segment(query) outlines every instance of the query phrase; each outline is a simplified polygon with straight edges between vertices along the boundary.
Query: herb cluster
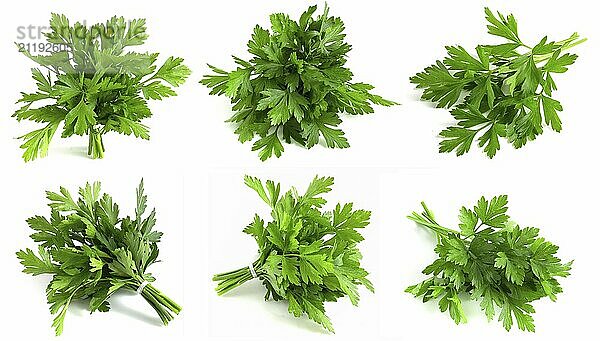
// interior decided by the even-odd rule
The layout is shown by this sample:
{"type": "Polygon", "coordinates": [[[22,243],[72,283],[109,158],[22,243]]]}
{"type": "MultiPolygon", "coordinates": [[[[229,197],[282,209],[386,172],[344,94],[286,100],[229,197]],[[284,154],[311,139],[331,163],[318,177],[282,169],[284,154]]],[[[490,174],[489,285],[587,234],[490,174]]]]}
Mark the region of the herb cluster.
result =
{"type": "Polygon", "coordinates": [[[261,199],[272,209],[272,220],[266,222],[256,214],[254,219],[243,231],[255,238],[259,249],[259,256],[251,265],[237,270],[216,275],[212,278],[218,282],[217,293],[222,295],[256,277],[263,283],[267,291],[264,299],[287,300],[289,312],[298,318],[305,314],[311,319],[329,331],[334,332],[333,326],[325,311],[324,302],[333,302],[346,295],[354,306],[359,304],[359,286],[364,286],[373,292],[373,286],[367,278],[368,273],[360,266],[362,256],[357,246],[364,238],[358,231],[368,225],[371,213],[364,210],[355,210],[352,203],[337,204],[333,211],[323,211],[326,200],[320,196],[330,191],[334,180],[330,177],[315,177],[303,195],[299,195],[294,187],[280,196],[280,185],[270,181],[266,181],[266,186],[257,178],[245,176],[245,184],[256,191],[261,199]]]}
{"type": "Polygon", "coordinates": [[[438,240],[435,252],[440,257],[424,269],[423,273],[431,277],[418,284],[409,287],[405,290],[417,297],[422,297],[424,302],[439,298],[439,307],[442,312],[448,311],[453,320],[458,324],[467,321],[462,305],[463,294],[469,295],[471,299],[480,301],[480,306],[489,320],[494,319],[499,309],[498,319],[508,332],[513,325],[513,317],[519,329],[531,332],[535,331],[534,320],[532,315],[535,311],[531,303],[545,297],[555,301],[562,290],[557,278],[569,276],[572,262],[563,263],[556,255],[559,247],[539,236],[539,228],[529,227],[522,228],[511,222],[506,214],[508,201],[507,196],[503,195],[487,200],[483,196],[473,209],[462,207],[459,216],[460,222],[458,231],[441,226],[427,206],[423,203],[424,212],[420,214],[414,212],[408,218],[429,229],[434,232],[438,240]]]}
{"type": "Polygon", "coordinates": [[[105,133],[114,132],[149,140],[149,128],[140,122],[152,115],[147,103],[149,99],[160,99],[176,95],[173,88],[181,85],[190,74],[190,70],[182,63],[184,59],[170,57],[157,69],[158,53],[140,53],[126,50],[130,47],[143,44],[147,38],[145,19],[137,19],[126,22],[123,17],[113,17],[104,24],[98,24],[88,27],[78,22],[71,26],[65,15],[52,14],[50,25],[51,31],[45,35],[49,43],[62,45],[67,48],[44,55],[31,55],[27,50],[21,49],[24,54],[43,68],[44,72],[38,68],[32,68],[32,74],[37,86],[37,91],[33,93],[23,93],[18,102],[24,105],[12,115],[18,120],[28,120],[45,124],[42,128],[30,132],[22,136],[23,160],[30,161],[47,155],[50,142],[62,122],[63,126],[61,137],[65,138],[75,135],[89,135],[88,155],[93,158],[104,157],[105,148],[102,137],[105,133]]]}
{"type": "MultiPolygon", "coordinates": [[[[247,46],[250,60],[233,57],[237,69],[229,72],[209,64],[212,72],[200,81],[214,95],[225,95],[232,103],[234,114],[227,120],[235,124],[239,142],[253,141],[253,149],[262,161],[283,154],[283,143],[295,143],[309,149],[319,143],[331,148],[348,148],[349,142],[340,127],[343,114],[358,115],[373,113],[375,105],[390,106],[398,104],[372,93],[373,85],[353,81],[353,74],[346,65],[351,46],[346,41],[344,21],[329,14],[327,5],[319,16],[312,5],[296,21],[281,12],[270,15],[270,31],[257,25],[247,46]]],[[[88,27],[79,22],[72,25],[65,15],[52,14],[47,43],[62,46],[45,55],[33,55],[23,48],[19,50],[41,67],[31,69],[38,90],[23,94],[18,101],[22,106],[12,115],[19,121],[27,120],[44,125],[20,137],[25,162],[47,155],[51,140],[61,125],[63,138],[88,135],[88,156],[101,159],[106,151],[102,137],[110,131],[149,140],[149,128],[141,122],[152,115],[147,102],[173,96],[191,73],[181,58],[169,57],[158,67],[158,53],[139,53],[128,49],[143,44],[148,37],[144,18],[130,21],[115,16],[104,23],[88,27]]],[[[490,159],[498,153],[501,137],[518,149],[542,134],[546,126],[557,132],[562,130],[561,103],[552,96],[557,88],[554,77],[567,71],[578,57],[565,51],[585,41],[576,33],[559,42],[543,37],[536,45],[526,45],[519,35],[516,19],[485,8],[488,33],[505,39],[497,45],[478,45],[471,53],[461,46],[446,46],[448,56],[409,79],[423,92],[422,98],[450,111],[457,122],[441,132],[440,151],[464,155],[475,142],[490,159]]],[[[30,237],[39,245],[37,252],[28,248],[16,252],[26,274],[52,276],[46,292],[56,334],[62,334],[67,310],[74,301],[87,301],[90,312],[110,310],[109,298],[121,290],[137,291],[155,311],[166,326],[182,308],[152,285],[155,279],[147,269],[158,260],[161,232],[155,231],[156,211],[146,214],[147,200],[142,181],[137,189],[135,216],[120,217],[119,207],[97,182],[80,188],[76,198],[62,186],[59,192],[47,192],[51,216],[33,216],[26,221],[34,232],[30,237]]],[[[257,215],[243,231],[255,239],[259,255],[249,266],[213,276],[218,295],[223,295],[256,277],[266,288],[265,300],[287,301],[289,313],[297,317],[306,316],[331,333],[334,328],[324,306],[346,296],[353,305],[358,306],[361,287],[375,291],[361,262],[363,257],[357,245],[364,240],[360,230],[368,226],[372,212],[354,208],[353,203],[339,204],[327,211],[323,195],[331,191],[335,179],[316,176],[302,196],[294,187],[282,194],[280,184],[247,176],[244,181],[271,209],[270,221],[257,215]]],[[[515,322],[520,330],[535,332],[533,302],[546,297],[554,302],[562,291],[559,279],[570,275],[571,265],[556,256],[559,247],[539,236],[539,228],[520,226],[508,220],[508,197],[504,195],[487,200],[483,196],[473,209],[461,207],[458,230],[441,226],[423,202],[424,212],[407,217],[435,233],[437,259],[422,271],[429,278],[405,290],[424,301],[438,300],[441,312],[447,312],[457,324],[468,321],[462,307],[465,299],[478,301],[489,321],[497,317],[508,332],[515,322]]]]}
{"type": "Polygon", "coordinates": [[[520,148],[543,133],[544,125],[559,133],[563,125],[558,113],[564,109],[558,100],[552,98],[553,91],[557,89],[553,75],[566,72],[569,66],[575,62],[577,55],[564,52],[585,41],[576,33],[561,41],[552,41],[545,37],[532,47],[524,43],[519,36],[516,20],[513,15],[505,16],[500,13],[496,15],[487,7],[485,11],[489,34],[506,39],[499,45],[478,45],[473,55],[461,46],[446,46],[448,56],[442,61],[438,61],[410,79],[418,88],[423,89],[422,99],[436,103],[437,107],[452,109],[451,114],[459,122],[441,132],[440,152],[448,152],[455,151],[458,156],[469,151],[476,138],[478,147],[482,147],[488,157],[493,158],[500,148],[500,138],[504,138],[516,148],[520,148]]]}
{"type": "Polygon", "coordinates": [[[341,113],[356,115],[373,113],[373,104],[387,106],[396,104],[370,92],[374,87],[368,84],[352,82],[353,74],[345,65],[351,46],[345,42],[344,24],[340,18],[329,16],[329,9],[326,5],[323,14],[313,18],[317,6],[311,6],[296,22],[283,12],[270,15],[271,32],[257,25],[247,46],[252,58],[248,61],[234,56],[234,60],[238,66],[236,70],[228,72],[216,67],[209,65],[214,74],[205,76],[201,83],[212,89],[210,94],[225,95],[231,99],[235,113],[229,120],[237,125],[235,132],[242,143],[258,138],[251,149],[259,152],[259,158],[264,161],[274,155],[279,158],[284,150],[281,140],[287,143],[295,142],[307,148],[311,148],[322,140],[328,148],[346,148],[350,145],[339,126],[342,122],[341,113]]]}
{"type": "Polygon", "coordinates": [[[159,253],[158,245],[163,234],[153,229],[156,223],[155,210],[144,217],[147,206],[147,200],[142,181],[136,191],[137,201],[134,217],[119,217],[119,207],[108,194],[102,194],[100,183],[96,182],[78,189],[79,198],[73,198],[67,189],[61,187],[59,193],[47,192],[47,197],[51,211],[50,217],[34,216],[27,220],[28,226],[36,232],[30,236],[39,246],[37,254],[29,248],[17,252],[17,256],[24,267],[24,272],[35,276],[45,274],[53,276],[46,291],[50,311],[55,317],[52,325],[59,336],[62,332],[67,311],[72,302],[78,300],[88,300],[90,312],[100,311],[105,312],[110,310],[109,298],[116,292],[122,290],[137,291],[156,312],[166,326],[173,318],[173,314],[179,314],[181,307],[151,284],[155,279],[146,269],[157,261],[159,253]]]}

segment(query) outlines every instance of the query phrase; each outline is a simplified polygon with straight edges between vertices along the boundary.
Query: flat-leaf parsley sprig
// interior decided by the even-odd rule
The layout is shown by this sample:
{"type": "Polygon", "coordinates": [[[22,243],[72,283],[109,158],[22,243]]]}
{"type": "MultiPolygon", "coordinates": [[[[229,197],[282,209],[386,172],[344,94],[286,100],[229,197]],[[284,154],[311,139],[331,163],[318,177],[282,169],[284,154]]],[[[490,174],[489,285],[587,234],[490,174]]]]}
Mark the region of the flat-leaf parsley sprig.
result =
{"type": "Polygon", "coordinates": [[[210,94],[225,95],[231,99],[235,113],[228,121],[237,124],[235,132],[242,143],[258,138],[251,149],[259,152],[259,158],[264,161],[274,155],[279,158],[284,150],[281,140],[290,143],[295,142],[307,148],[311,148],[322,140],[328,148],[346,148],[350,145],[339,126],[342,121],[340,114],[345,113],[354,115],[373,113],[373,104],[387,106],[397,104],[370,92],[374,87],[368,84],[352,82],[353,74],[345,65],[351,46],[345,42],[344,24],[340,18],[329,16],[329,9],[326,5],[323,13],[313,18],[317,6],[310,6],[296,22],[286,14],[278,13],[270,15],[271,31],[257,25],[247,47],[252,57],[249,61],[233,56],[237,69],[231,72],[209,65],[214,74],[205,76],[200,82],[212,89],[210,94]]]}
{"type": "Polygon", "coordinates": [[[373,287],[360,263],[362,256],[357,246],[364,239],[359,231],[368,225],[371,213],[364,210],[355,210],[352,203],[337,204],[332,211],[323,211],[326,201],[321,195],[330,191],[333,184],[333,177],[315,177],[303,195],[299,195],[295,187],[280,195],[280,185],[268,180],[265,185],[257,178],[245,176],[245,184],[256,191],[261,199],[270,207],[272,220],[266,222],[257,215],[243,231],[256,239],[260,255],[250,265],[236,270],[216,275],[212,278],[218,282],[216,291],[221,296],[256,277],[263,283],[267,291],[264,299],[287,300],[289,313],[297,317],[304,315],[323,326],[327,330],[333,332],[333,326],[325,311],[324,303],[335,301],[346,295],[354,306],[359,304],[359,286],[364,286],[373,292],[373,287]]]}
{"type": "Polygon", "coordinates": [[[509,332],[515,319],[519,329],[531,332],[535,331],[534,320],[532,315],[535,311],[531,303],[546,296],[554,302],[563,290],[557,279],[569,276],[572,262],[563,263],[556,255],[559,247],[539,236],[539,228],[529,227],[522,228],[509,220],[507,213],[508,198],[505,194],[488,200],[482,197],[473,209],[462,207],[459,216],[459,229],[455,230],[441,226],[436,220],[431,210],[423,203],[423,214],[414,212],[408,218],[433,231],[437,238],[437,245],[434,252],[440,257],[424,269],[423,273],[431,277],[418,284],[409,287],[405,290],[426,302],[430,300],[439,299],[439,307],[442,312],[448,311],[451,317],[457,324],[466,322],[467,318],[463,310],[462,302],[468,294],[471,299],[480,301],[480,306],[489,320],[494,319],[497,314],[505,329],[509,332]]]}
{"type": "Polygon", "coordinates": [[[38,89],[33,93],[23,93],[18,102],[24,105],[12,115],[18,120],[28,120],[45,124],[41,128],[21,136],[24,161],[30,161],[47,155],[50,142],[62,122],[63,126],[61,137],[65,138],[75,135],[89,135],[88,155],[93,158],[103,158],[105,150],[103,134],[114,132],[149,140],[149,128],[140,122],[152,115],[146,101],[152,99],[160,100],[177,94],[172,89],[181,85],[190,74],[190,70],[183,64],[183,58],[168,57],[158,69],[156,63],[159,53],[140,53],[126,50],[131,47],[143,44],[147,38],[145,19],[137,19],[126,22],[123,17],[113,17],[104,24],[98,24],[88,27],[79,22],[71,25],[65,15],[52,14],[49,32],[45,34],[48,42],[64,47],[47,55],[31,55],[26,49],[20,48],[24,54],[44,69],[33,68],[32,73],[38,89]]]}
{"type": "Polygon", "coordinates": [[[536,45],[528,45],[521,40],[518,32],[516,19],[513,15],[505,16],[500,13],[495,14],[489,9],[485,7],[488,33],[506,40],[498,45],[480,45],[475,48],[475,54],[469,52],[461,46],[446,46],[448,56],[409,79],[419,88],[423,90],[422,99],[437,103],[437,107],[451,109],[452,116],[459,122],[441,132],[440,152],[448,152],[455,151],[458,156],[469,151],[475,139],[488,157],[493,158],[500,148],[500,138],[504,138],[516,148],[520,148],[543,133],[544,126],[548,126],[556,132],[561,132],[562,124],[559,114],[563,109],[559,101],[553,98],[553,91],[557,89],[554,78],[556,74],[565,73],[578,57],[565,51],[585,41],[576,33],[561,41],[552,41],[544,36],[536,45]]]}
{"type": "Polygon", "coordinates": [[[58,335],[62,333],[66,313],[71,303],[78,300],[88,301],[90,312],[100,311],[105,312],[110,309],[109,299],[116,291],[127,290],[139,293],[156,312],[166,326],[182,308],[150,283],[156,280],[147,270],[158,258],[159,252],[158,245],[163,234],[155,230],[156,214],[155,209],[145,216],[147,201],[142,181],[136,191],[137,201],[135,216],[119,217],[119,207],[108,194],[102,194],[100,183],[96,182],[78,189],[79,198],[74,198],[67,189],[61,187],[59,193],[47,191],[47,197],[51,211],[50,217],[34,216],[27,220],[28,226],[36,232],[30,236],[35,242],[40,244],[37,253],[28,248],[17,252],[17,256],[24,267],[24,272],[35,276],[45,274],[53,276],[46,291],[50,311],[55,317],[52,325],[58,335]]]}

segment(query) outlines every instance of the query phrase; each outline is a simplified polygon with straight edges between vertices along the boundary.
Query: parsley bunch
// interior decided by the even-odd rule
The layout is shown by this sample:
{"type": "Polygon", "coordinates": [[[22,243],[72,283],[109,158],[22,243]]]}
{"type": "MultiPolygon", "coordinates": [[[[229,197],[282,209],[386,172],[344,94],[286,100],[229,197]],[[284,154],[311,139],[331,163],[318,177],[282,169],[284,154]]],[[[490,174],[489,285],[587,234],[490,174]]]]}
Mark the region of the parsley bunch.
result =
{"type": "Polygon", "coordinates": [[[351,82],[353,75],[345,66],[351,46],[345,42],[344,25],[341,19],[329,15],[329,7],[325,7],[323,14],[313,18],[317,6],[310,6],[296,22],[286,14],[278,13],[270,15],[271,31],[255,26],[252,38],[247,45],[252,58],[248,61],[234,56],[235,63],[239,65],[236,70],[228,72],[213,66],[209,66],[215,74],[205,76],[200,82],[213,90],[209,94],[225,95],[231,99],[235,113],[228,121],[237,124],[235,132],[242,143],[258,138],[253,145],[252,150],[258,150],[260,159],[264,161],[273,155],[279,158],[284,149],[281,139],[288,143],[294,141],[307,148],[311,148],[323,139],[328,148],[348,148],[349,144],[342,130],[338,128],[342,121],[339,115],[344,112],[352,115],[373,113],[372,104],[387,106],[397,104],[369,92],[374,87],[368,84],[351,82]]]}
{"type": "Polygon", "coordinates": [[[29,218],[26,223],[36,232],[30,236],[39,245],[38,254],[27,248],[16,253],[25,268],[23,272],[33,275],[50,274],[52,278],[46,291],[51,313],[55,315],[53,323],[57,336],[62,333],[66,313],[70,304],[76,300],[89,300],[89,310],[105,312],[111,309],[108,300],[115,292],[123,289],[138,292],[157,313],[165,325],[174,318],[172,313],[177,314],[182,310],[180,306],[149,283],[154,282],[155,278],[146,269],[158,260],[159,250],[157,245],[163,233],[153,230],[156,220],[154,210],[143,218],[147,203],[142,180],[137,190],[137,204],[134,217],[119,217],[119,207],[108,194],[101,195],[100,183],[87,184],[79,190],[79,198],[73,198],[67,189],[60,187],[60,193],[47,192],[51,213],[50,217],[36,216],[29,218]]]}
{"type": "Polygon", "coordinates": [[[458,156],[468,152],[476,137],[478,146],[483,148],[488,157],[492,158],[500,148],[499,138],[504,138],[516,148],[520,148],[543,133],[544,126],[549,126],[558,133],[563,128],[558,113],[564,109],[558,100],[552,98],[553,91],[557,89],[553,75],[566,72],[569,66],[575,62],[577,55],[565,53],[565,51],[585,41],[576,33],[564,40],[555,42],[545,37],[532,47],[522,42],[517,29],[517,23],[513,15],[506,17],[499,13],[495,16],[490,9],[485,8],[488,34],[503,37],[506,41],[497,45],[480,45],[476,47],[474,56],[461,46],[447,46],[448,56],[442,61],[438,61],[410,79],[419,88],[423,89],[422,99],[437,103],[437,107],[452,109],[451,114],[459,122],[441,132],[440,152],[450,152],[454,150],[458,156]]]}
{"type": "Polygon", "coordinates": [[[128,47],[142,45],[147,38],[145,18],[126,22],[123,17],[113,17],[104,24],[98,24],[88,27],[78,22],[71,26],[64,15],[52,14],[50,25],[51,31],[46,34],[47,41],[60,48],[48,55],[32,55],[26,50],[21,50],[25,55],[46,69],[46,75],[38,68],[32,68],[33,79],[37,82],[37,93],[23,93],[18,102],[25,104],[12,115],[18,120],[28,120],[45,124],[40,128],[19,137],[24,141],[21,147],[24,151],[23,157],[26,162],[47,155],[50,142],[60,124],[64,123],[61,137],[65,138],[74,135],[89,135],[88,155],[94,158],[102,158],[105,151],[102,136],[110,131],[149,140],[149,128],[140,122],[152,115],[146,101],[150,99],[158,99],[177,95],[172,88],[181,85],[190,74],[190,70],[182,63],[184,59],[169,57],[157,70],[156,61],[159,53],[142,53],[126,51],[128,47]],[[33,103],[42,103],[34,108],[33,103]]]}
{"type": "Polygon", "coordinates": [[[287,300],[289,313],[297,317],[305,315],[333,333],[333,325],[325,313],[324,302],[336,301],[342,297],[347,296],[355,307],[359,300],[358,288],[361,284],[373,292],[373,286],[367,278],[368,273],[360,266],[362,256],[356,245],[364,239],[358,230],[368,226],[371,212],[363,210],[354,210],[352,202],[343,205],[337,204],[333,211],[322,211],[326,201],[321,195],[330,191],[334,179],[330,177],[314,178],[304,195],[300,196],[294,188],[280,196],[280,185],[270,181],[266,181],[266,189],[258,178],[245,176],[246,185],[255,190],[263,201],[272,208],[272,220],[266,223],[257,215],[243,231],[255,238],[259,249],[259,256],[251,265],[237,270],[216,275],[212,279],[219,282],[216,288],[217,294],[222,295],[256,277],[265,285],[267,291],[264,299],[287,300]]]}
{"type": "Polygon", "coordinates": [[[432,213],[423,202],[424,213],[419,214],[415,212],[408,218],[435,232],[438,242],[434,252],[440,257],[424,269],[423,273],[431,276],[419,284],[408,287],[406,291],[417,297],[422,296],[424,302],[439,298],[439,307],[442,312],[448,311],[453,320],[458,324],[467,321],[462,305],[463,294],[468,294],[474,300],[480,300],[480,305],[489,321],[496,316],[496,306],[499,310],[499,319],[508,332],[511,328],[515,318],[519,329],[534,332],[535,328],[532,315],[535,311],[531,303],[546,296],[555,302],[557,294],[563,292],[557,277],[567,277],[570,273],[572,261],[564,264],[556,255],[559,247],[539,236],[539,229],[531,227],[522,228],[511,222],[506,214],[508,201],[507,196],[503,195],[486,200],[483,196],[472,210],[461,207],[459,230],[449,229],[438,224],[432,213]]]}

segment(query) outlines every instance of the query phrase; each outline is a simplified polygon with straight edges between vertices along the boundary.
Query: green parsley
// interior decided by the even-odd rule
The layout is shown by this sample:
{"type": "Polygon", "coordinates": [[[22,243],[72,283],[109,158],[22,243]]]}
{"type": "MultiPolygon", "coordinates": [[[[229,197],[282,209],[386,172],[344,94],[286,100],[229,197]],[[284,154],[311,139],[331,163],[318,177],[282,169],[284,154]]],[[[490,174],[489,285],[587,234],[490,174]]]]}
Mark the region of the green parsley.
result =
{"type": "Polygon", "coordinates": [[[58,335],[62,334],[65,316],[69,306],[73,301],[82,300],[89,302],[89,312],[101,311],[106,313],[110,308],[108,300],[118,290],[137,291],[152,307],[165,325],[173,319],[173,314],[178,314],[181,310],[180,306],[162,293],[151,284],[155,279],[146,269],[156,261],[159,254],[158,244],[162,236],[161,232],[153,230],[156,220],[154,210],[144,217],[147,205],[147,201],[142,180],[136,192],[137,202],[134,217],[119,217],[119,207],[108,194],[101,194],[100,183],[87,184],[79,190],[79,198],[73,198],[67,189],[61,187],[59,193],[46,192],[51,210],[50,217],[34,216],[27,220],[28,226],[36,232],[30,236],[39,246],[37,254],[29,248],[17,252],[17,256],[24,267],[24,272],[33,275],[49,274],[53,276],[46,291],[50,311],[55,317],[52,325],[58,335]]]}
{"type": "Polygon", "coordinates": [[[351,46],[345,42],[344,25],[341,19],[329,15],[329,9],[326,5],[323,14],[313,18],[317,6],[310,6],[296,22],[286,14],[278,13],[270,15],[271,31],[264,29],[257,25],[247,46],[252,58],[248,61],[234,56],[234,61],[238,66],[236,70],[229,72],[210,65],[214,75],[205,75],[201,83],[212,89],[210,94],[225,95],[231,99],[235,113],[228,121],[236,124],[235,132],[242,143],[258,138],[251,149],[258,152],[260,159],[264,161],[274,155],[279,158],[284,150],[281,139],[289,144],[293,141],[309,149],[321,142],[321,137],[328,148],[348,148],[349,144],[342,130],[338,128],[342,121],[340,114],[345,112],[354,115],[373,113],[373,104],[387,106],[397,104],[369,92],[375,87],[368,84],[351,82],[353,75],[345,66],[351,46]]]}
{"type": "Polygon", "coordinates": [[[451,317],[457,324],[466,322],[467,318],[463,310],[462,301],[469,295],[471,299],[480,301],[480,306],[489,320],[493,320],[499,308],[498,319],[509,332],[515,318],[519,329],[531,332],[535,331],[532,302],[545,297],[555,301],[562,290],[557,278],[569,276],[572,262],[564,263],[556,256],[559,247],[539,236],[539,229],[531,227],[522,228],[510,221],[507,213],[508,196],[503,195],[486,200],[483,196],[473,209],[461,208],[459,216],[460,223],[458,230],[449,229],[437,223],[432,213],[423,202],[424,213],[419,214],[414,212],[408,218],[436,233],[437,245],[434,252],[440,257],[424,269],[423,273],[431,276],[419,284],[408,287],[406,291],[417,297],[422,296],[424,302],[439,298],[439,307],[442,312],[448,311],[451,317]]]}
{"type": "Polygon", "coordinates": [[[585,41],[576,32],[567,39],[555,42],[544,37],[533,47],[524,43],[519,36],[516,21],[513,15],[505,16],[500,13],[494,14],[490,9],[485,8],[488,32],[492,35],[502,37],[505,41],[497,45],[480,45],[476,47],[474,56],[461,46],[446,46],[448,56],[442,61],[438,61],[410,79],[419,88],[423,89],[422,99],[437,103],[437,107],[451,109],[451,115],[459,122],[441,132],[440,152],[455,151],[458,156],[468,152],[475,139],[488,157],[492,158],[500,148],[499,138],[504,138],[516,148],[520,148],[543,133],[544,126],[550,126],[553,131],[560,132],[562,128],[562,123],[558,113],[564,109],[558,100],[552,98],[553,91],[557,89],[553,75],[566,72],[569,66],[575,62],[577,55],[564,52],[569,49],[585,41]]]}
{"type": "Polygon", "coordinates": [[[177,95],[172,88],[181,85],[190,74],[190,70],[182,63],[184,59],[169,57],[157,70],[156,61],[159,53],[141,53],[125,50],[129,47],[143,44],[147,37],[145,19],[137,19],[126,22],[123,17],[113,17],[104,24],[98,24],[88,27],[78,22],[71,26],[64,15],[52,14],[50,25],[51,30],[46,36],[48,43],[62,47],[47,55],[31,55],[26,49],[21,49],[24,54],[45,69],[46,74],[36,67],[31,70],[38,89],[35,93],[23,93],[17,103],[25,104],[12,115],[18,120],[28,120],[45,124],[41,128],[21,136],[24,161],[30,161],[47,155],[50,142],[60,124],[64,123],[61,137],[65,138],[74,135],[89,135],[88,155],[93,158],[102,158],[105,151],[102,136],[110,131],[149,140],[149,128],[140,122],[152,115],[146,101],[150,99],[159,99],[177,95]],[[36,101],[47,105],[32,106],[36,101]]]}
{"type": "Polygon", "coordinates": [[[325,311],[324,302],[336,301],[346,295],[354,306],[358,305],[359,299],[358,289],[361,284],[373,292],[373,286],[367,278],[368,273],[360,266],[362,256],[356,245],[364,239],[358,230],[368,226],[371,212],[363,210],[353,210],[353,203],[337,204],[333,211],[322,211],[326,201],[321,195],[330,191],[334,180],[330,177],[315,177],[304,194],[300,196],[294,187],[280,196],[280,185],[270,181],[266,181],[266,188],[258,178],[245,176],[246,185],[256,191],[261,199],[272,209],[272,220],[266,223],[257,215],[243,231],[255,238],[259,249],[259,256],[251,265],[233,271],[215,275],[212,279],[219,282],[216,288],[217,294],[222,295],[256,277],[265,285],[267,291],[264,299],[287,300],[289,313],[297,317],[305,314],[311,319],[333,333],[333,326],[325,311]]]}

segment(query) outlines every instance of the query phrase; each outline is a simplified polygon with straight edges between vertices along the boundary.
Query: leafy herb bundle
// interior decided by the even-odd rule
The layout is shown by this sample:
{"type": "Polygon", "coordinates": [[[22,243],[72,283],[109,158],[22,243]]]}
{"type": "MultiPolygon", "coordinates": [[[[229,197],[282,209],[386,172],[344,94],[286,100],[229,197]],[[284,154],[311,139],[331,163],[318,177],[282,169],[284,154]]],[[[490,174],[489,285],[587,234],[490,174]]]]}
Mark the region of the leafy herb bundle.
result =
{"type": "Polygon", "coordinates": [[[38,89],[35,93],[24,93],[17,103],[25,104],[12,115],[18,120],[28,120],[44,124],[45,126],[19,137],[24,141],[21,147],[24,151],[23,157],[26,162],[47,155],[50,142],[60,124],[64,123],[61,137],[65,138],[75,135],[89,135],[88,155],[94,158],[102,158],[105,151],[102,136],[110,131],[149,140],[149,128],[140,122],[152,115],[146,100],[176,96],[173,88],[181,85],[190,74],[190,70],[182,63],[184,59],[169,57],[157,70],[158,53],[140,53],[125,50],[130,47],[143,44],[147,38],[145,18],[126,22],[123,17],[113,17],[104,24],[98,24],[88,27],[78,22],[71,26],[64,15],[52,14],[50,25],[51,31],[46,34],[47,42],[57,47],[54,52],[47,55],[31,55],[26,49],[21,49],[24,54],[46,70],[46,74],[36,67],[31,70],[38,89]],[[33,103],[43,103],[34,108],[33,103]]]}
{"type": "Polygon", "coordinates": [[[539,236],[539,229],[531,227],[522,228],[511,222],[506,214],[508,201],[507,196],[503,195],[487,200],[483,196],[472,210],[462,207],[460,211],[459,231],[443,227],[437,223],[432,213],[423,202],[424,213],[419,214],[415,212],[408,218],[436,233],[438,242],[434,252],[440,257],[424,269],[423,273],[431,276],[421,283],[409,287],[405,290],[417,297],[422,296],[424,302],[439,298],[439,307],[442,312],[448,311],[453,320],[458,324],[468,321],[462,307],[463,294],[468,294],[474,300],[480,300],[480,306],[490,321],[496,316],[496,307],[500,310],[498,319],[509,332],[515,318],[519,329],[532,332],[535,328],[532,314],[536,311],[530,303],[547,296],[554,302],[562,289],[556,278],[570,275],[572,261],[564,264],[556,255],[559,247],[539,236]]]}
{"type": "Polygon", "coordinates": [[[341,19],[329,15],[329,7],[325,7],[323,14],[313,18],[317,6],[310,6],[296,22],[286,14],[278,13],[270,15],[271,31],[255,26],[252,38],[247,45],[252,58],[248,61],[234,56],[235,63],[239,65],[236,70],[228,72],[213,66],[209,66],[215,74],[205,76],[200,82],[213,90],[209,94],[225,95],[231,99],[235,113],[228,121],[237,124],[235,132],[242,143],[258,138],[253,145],[252,150],[258,150],[260,159],[264,161],[274,155],[279,158],[284,150],[281,139],[288,143],[294,141],[307,148],[313,147],[323,138],[327,148],[348,148],[349,144],[342,130],[338,128],[342,121],[340,116],[343,112],[354,115],[373,113],[373,104],[387,106],[397,104],[370,93],[374,86],[363,83],[352,83],[353,73],[345,66],[351,46],[345,42],[344,25],[341,19]]]}
{"type": "Polygon", "coordinates": [[[255,190],[263,201],[272,209],[272,221],[266,223],[257,215],[243,231],[255,238],[259,249],[259,256],[251,265],[237,270],[216,275],[212,279],[219,282],[215,290],[222,295],[256,277],[264,284],[267,291],[264,299],[287,300],[289,313],[297,317],[305,315],[333,333],[333,326],[325,311],[324,302],[334,301],[347,295],[353,305],[358,305],[359,297],[358,288],[361,284],[373,292],[373,286],[367,278],[368,273],[360,266],[362,256],[356,245],[364,239],[358,230],[369,225],[370,211],[354,210],[352,202],[343,205],[337,204],[333,211],[322,211],[326,201],[321,195],[330,191],[333,184],[333,177],[315,177],[304,195],[299,196],[295,188],[280,196],[280,185],[270,181],[266,181],[266,189],[258,178],[245,176],[245,184],[255,190]]]}
{"type": "Polygon", "coordinates": [[[60,187],[60,193],[47,192],[51,214],[49,219],[42,216],[34,216],[27,220],[29,227],[36,232],[30,236],[39,245],[38,254],[27,248],[16,253],[25,268],[23,272],[33,275],[50,274],[52,278],[46,291],[51,313],[56,315],[52,325],[58,335],[62,333],[66,313],[70,304],[76,300],[89,300],[89,310],[105,312],[110,309],[109,298],[116,292],[123,289],[138,292],[157,313],[165,325],[173,319],[173,314],[178,314],[181,310],[180,306],[162,293],[151,284],[155,279],[146,269],[156,261],[159,254],[158,244],[163,234],[152,229],[156,223],[155,210],[143,218],[147,203],[142,180],[137,190],[137,204],[134,217],[120,218],[118,206],[108,194],[101,195],[100,183],[87,184],[79,190],[79,199],[74,199],[67,189],[60,187]]]}
{"type": "Polygon", "coordinates": [[[488,157],[493,158],[500,147],[499,139],[504,138],[516,148],[520,148],[543,133],[544,126],[549,126],[558,133],[563,128],[558,113],[564,109],[558,100],[552,98],[553,91],[557,89],[553,75],[566,72],[569,66],[575,62],[577,55],[564,52],[569,49],[585,41],[576,33],[564,40],[555,42],[544,37],[533,48],[522,42],[517,29],[517,23],[513,15],[505,16],[500,13],[496,15],[486,7],[485,12],[489,34],[503,38],[507,41],[497,45],[480,45],[475,48],[476,55],[471,54],[461,46],[447,46],[448,55],[443,61],[439,61],[409,79],[419,88],[423,89],[422,99],[437,103],[437,107],[452,109],[451,114],[458,121],[456,125],[449,127],[441,132],[440,152],[450,152],[454,150],[458,156],[468,152],[477,136],[478,146],[483,148],[488,157]]]}

